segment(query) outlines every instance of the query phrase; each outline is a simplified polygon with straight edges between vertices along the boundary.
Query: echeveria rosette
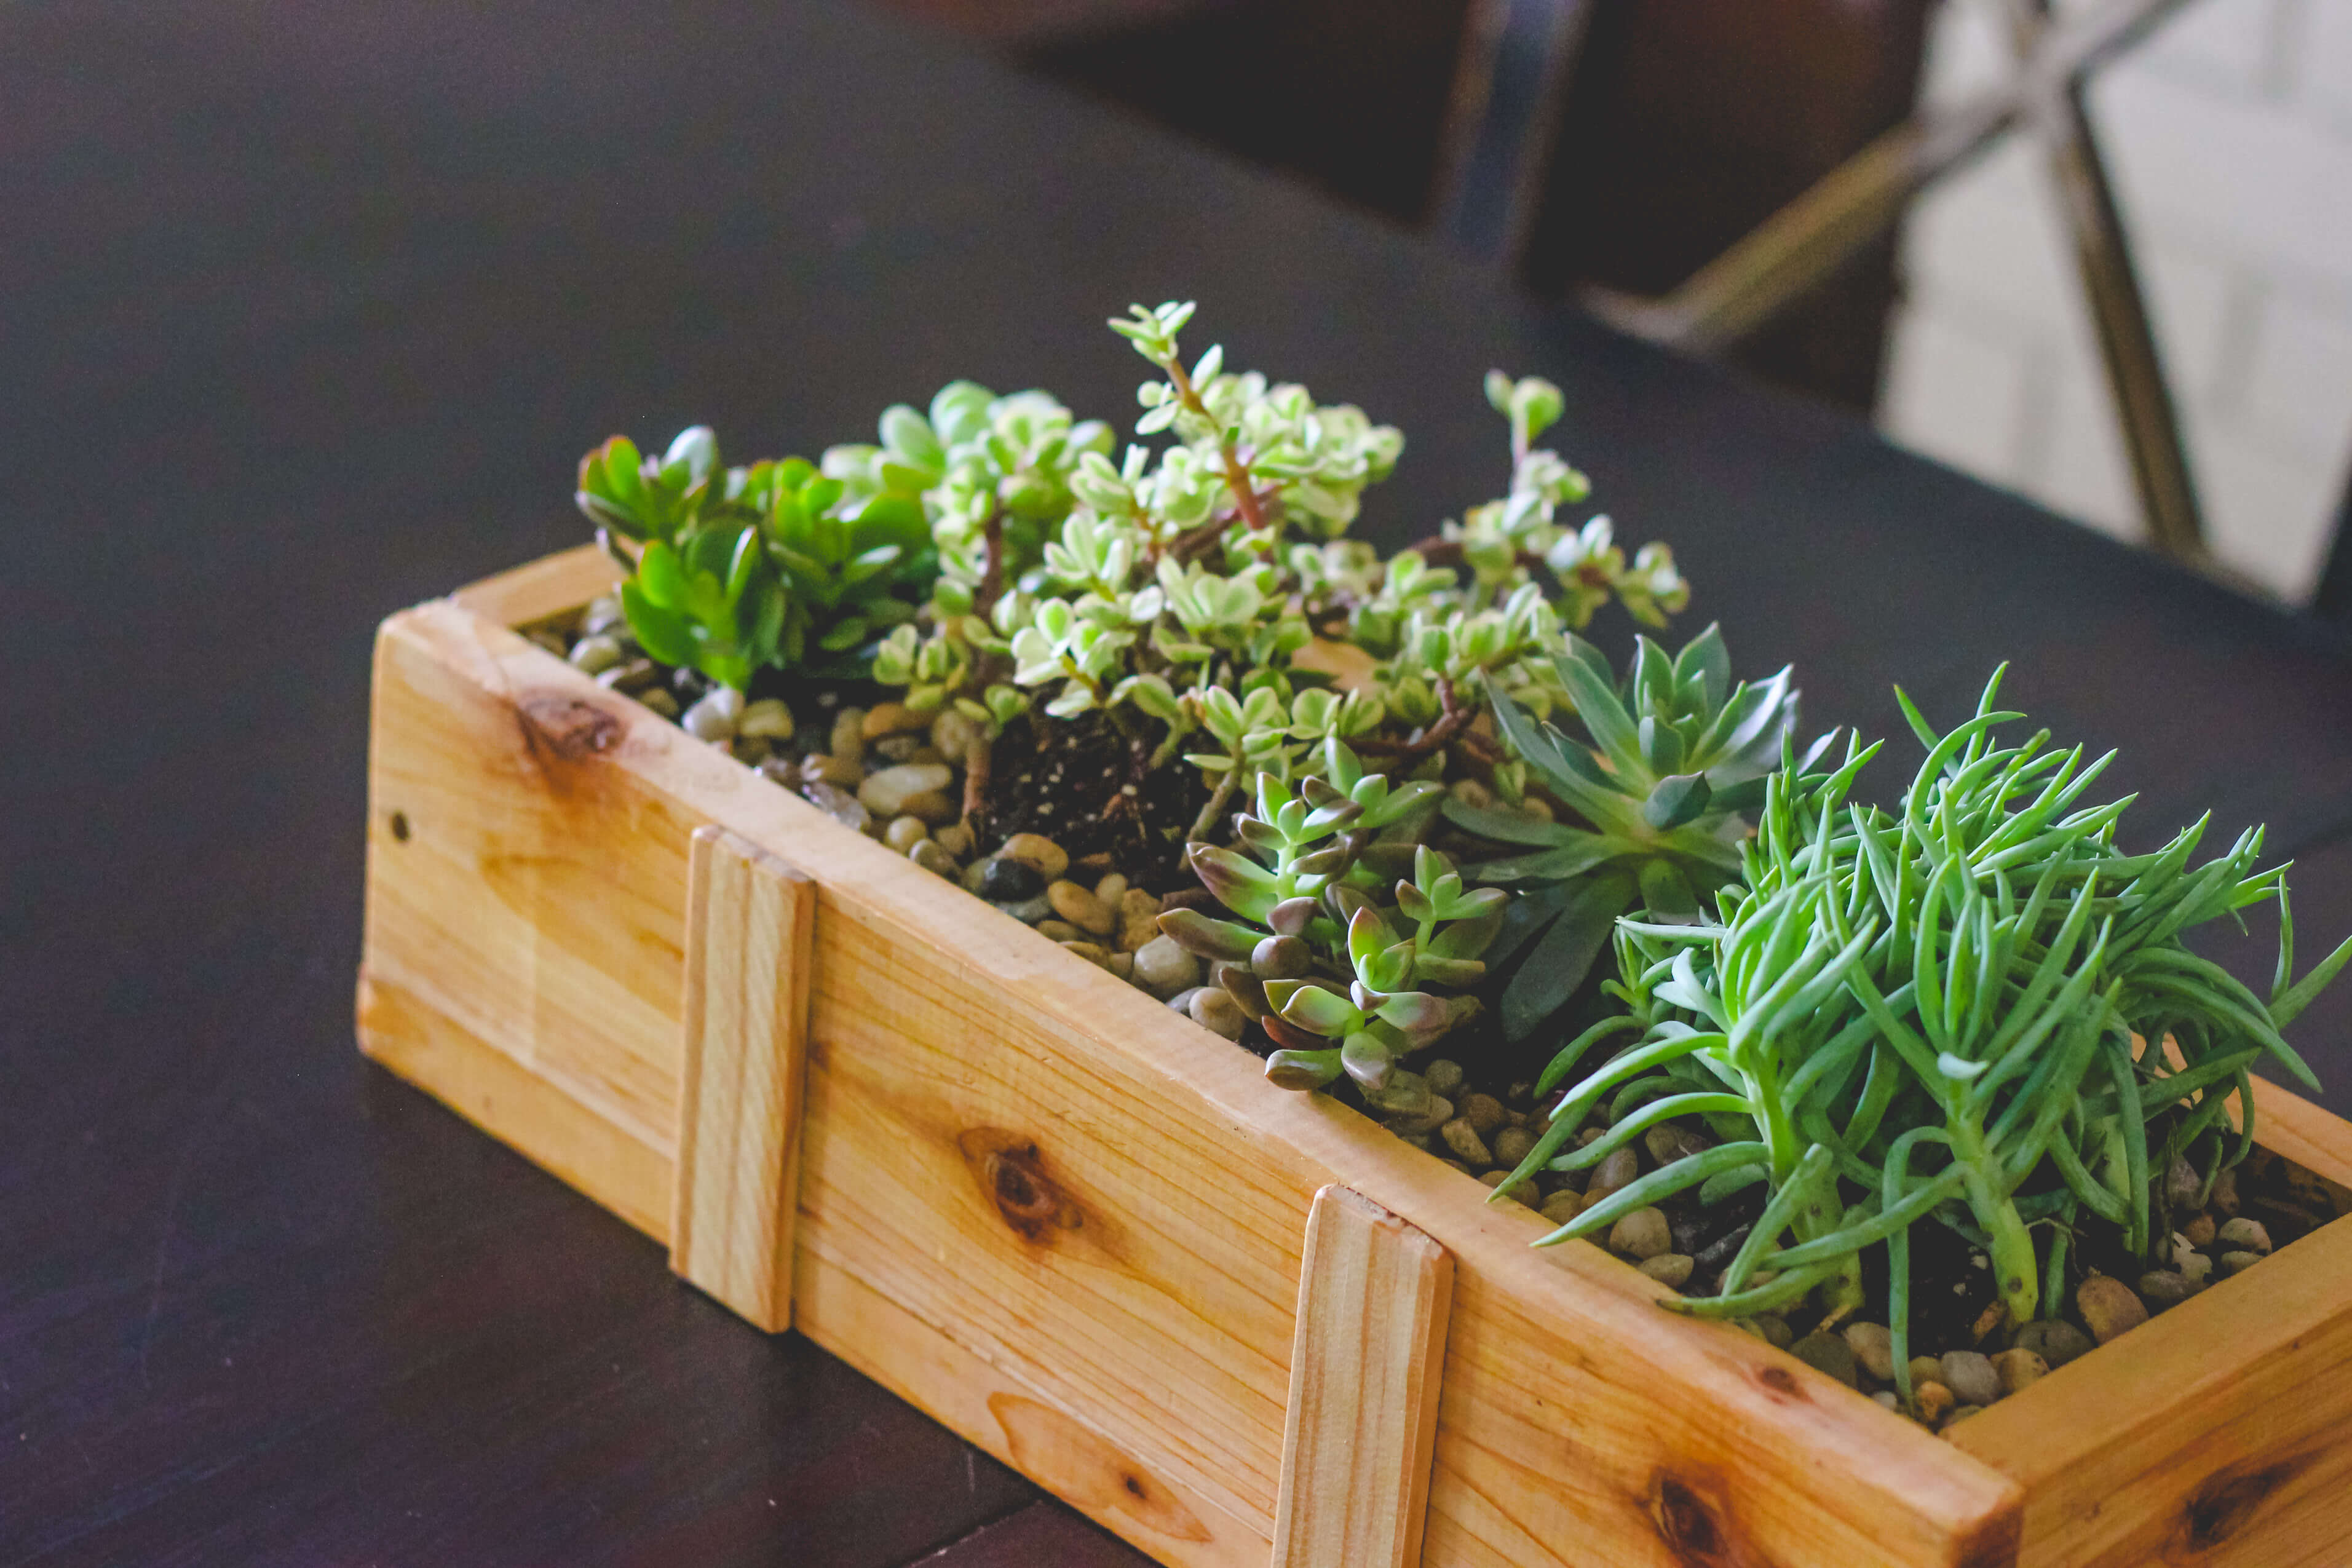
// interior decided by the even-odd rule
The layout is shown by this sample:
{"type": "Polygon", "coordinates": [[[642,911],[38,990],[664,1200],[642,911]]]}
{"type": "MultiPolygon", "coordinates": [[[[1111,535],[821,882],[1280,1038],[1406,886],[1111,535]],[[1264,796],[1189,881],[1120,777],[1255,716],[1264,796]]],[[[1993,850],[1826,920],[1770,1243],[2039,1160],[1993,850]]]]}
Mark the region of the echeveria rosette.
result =
{"type": "Polygon", "coordinates": [[[1847,803],[1851,783],[1879,748],[1851,742],[1834,772],[1807,775],[1792,763],[1771,776],[1740,886],[1725,892],[1714,925],[1622,924],[1617,995],[1630,1009],[1570,1044],[1543,1076],[1543,1091],[1565,1084],[1597,1044],[1630,1029],[1635,1041],[1569,1088],[1543,1136],[1502,1190],[1544,1168],[1572,1169],[1664,1117],[1703,1113],[1727,1142],[1670,1163],[1582,1214],[1547,1240],[1593,1234],[1631,1209],[1697,1186],[1702,1203],[1762,1181],[1768,1203],[1713,1295],[1667,1303],[1703,1316],[1740,1316],[1786,1306],[1819,1288],[1832,1316],[1859,1304],[1862,1248],[1887,1246],[1896,1378],[1906,1398],[1910,1227],[1931,1217],[1985,1251],[2013,1322],[2060,1309],[2069,1238],[2093,1216],[2116,1226],[2125,1246],[2156,1258],[2172,1231],[2148,1180],[2180,1157],[2200,1170],[2205,1188],[2249,1149],[2254,1132],[2248,1068],[2266,1059],[2310,1086],[2313,1076],[2280,1033],[2352,957],[2352,940],[2296,981],[2283,868],[2258,869],[2261,830],[2249,830],[2221,858],[2192,868],[2202,821],[2148,855],[2117,849],[2116,825],[2131,800],[2078,804],[2110,759],[2046,749],[2046,730],[2014,746],[1995,745],[1994,678],[1972,720],[1939,735],[1902,699],[1928,756],[1895,814],[1847,803]],[[2181,932],[2275,897],[2281,907],[2281,959],[2268,1002],[2180,943],[2181,932]],[[1572,1151],[1569,1142],[1604,1103],[1614,1124],[1600,1143],[1572,1151]]]}
{"type": "Polygon", "coordinates": [[[1622,688],[1598,649],[1570,634],[1550,667],[1551,684],[1574,710],[1591,745],[1526,712],[1507,690],[1489,685],[1498,731],[1532,775],[1586,827],[1451,799],[1444,810],[1456,827],[1518,852],[1468,867],[1471,879],[1518,889],[1496,959],[1525,950],[1500,1000],[1506,1036],[1523,1039],[1550,1017],[1580,985],[1620,915],[1637,906],[1668,922],[1699,921],[1702,897],[1738,877],[1745,812],[1761,803],[1764,777],[1778,763],[1796,721],[1798,699],[1786,668],[1765,681],[1733,686],[1720,630],[1711,626],[1673,657],[1644,637],[1622,688]]]}

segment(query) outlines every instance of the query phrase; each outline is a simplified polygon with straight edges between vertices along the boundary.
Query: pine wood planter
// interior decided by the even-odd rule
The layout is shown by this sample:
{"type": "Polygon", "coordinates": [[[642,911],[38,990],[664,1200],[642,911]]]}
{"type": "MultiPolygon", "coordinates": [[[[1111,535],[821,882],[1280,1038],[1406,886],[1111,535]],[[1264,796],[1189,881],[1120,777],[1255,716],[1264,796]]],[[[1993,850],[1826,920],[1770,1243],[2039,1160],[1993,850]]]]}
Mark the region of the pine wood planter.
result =
{"type": "MultiPolygon", "coordinates": [[[[1892,1564],[2340,1564],[2352,1561],[2352,1217],[2343,1218],[1957,1428],[1941,1440],[1745,1334],[1659,1312],[1656,1285],[1589,1245],[1531,1251],[1543,1223],[1338,1106],[1265,1086],[1255,1059],[824,815],[507,629],[587,601],[613,581],[601,556],[580,550],[508,574],[387,621],[376,650],[362,1048],[670,1247],[677,1270],[763,1328],[795,1327],[1168,1564],[1585,1564],[1745,1568],[1892,1564]]],[[[2263,1142],[2337,1184],[2352,1184],[2352,1128],[2283,1091],[2263,1091],[2263,1142]]]]}

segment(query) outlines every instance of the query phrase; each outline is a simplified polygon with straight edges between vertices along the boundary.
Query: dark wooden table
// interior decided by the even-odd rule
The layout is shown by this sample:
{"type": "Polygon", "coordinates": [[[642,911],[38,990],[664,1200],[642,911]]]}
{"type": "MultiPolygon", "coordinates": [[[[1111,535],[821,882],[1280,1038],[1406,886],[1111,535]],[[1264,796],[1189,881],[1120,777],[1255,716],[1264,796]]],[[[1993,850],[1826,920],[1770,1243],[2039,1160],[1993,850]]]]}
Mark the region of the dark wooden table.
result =
{"type": "MultiPolygon", "coordinates": [[[[16,0],[0,25],[0,1563],[799,1564],[1137,1563],[1133,1553],[802,1341],[768,1342],[669,1279],[658,1248],[360,1059],[352,1047],[370,629],[383,613],[580,538],[567,498],[574,455],[605,434],[715,421],[737,452],[816,448],[954,375],[1050,387],[1117,418],[1141,367],[1097,322],[1133,299],[1202,298],[1201,339],[1402,424],[1412,446],[1366,530],[1392,543],[1500,488],[1503,442],[1477,387],[1490,363],[1557,377],[1570,399],[1563,439],[1633,538],[1670,538],[1746,668],[1798,661],[1813,720],[1894,731],[1893,679],[1949,717],[2003,656],[2020,660],[2011,691],[2063,734],[2120,746],[2146,831],[2214,809],[2221,831],[2261,818],[2294,856],[2309,942],[2352,928],[2352,662],[2291,622],[1885,447],[1866,431],[1515,300],[1424,247],[868,16],[819,5],[523,0],[493,7],[16,0]]],[[[2352,998],[2339,994],[2301,1029],[2339,1108],[2352,1109],[2352,998]]]]}

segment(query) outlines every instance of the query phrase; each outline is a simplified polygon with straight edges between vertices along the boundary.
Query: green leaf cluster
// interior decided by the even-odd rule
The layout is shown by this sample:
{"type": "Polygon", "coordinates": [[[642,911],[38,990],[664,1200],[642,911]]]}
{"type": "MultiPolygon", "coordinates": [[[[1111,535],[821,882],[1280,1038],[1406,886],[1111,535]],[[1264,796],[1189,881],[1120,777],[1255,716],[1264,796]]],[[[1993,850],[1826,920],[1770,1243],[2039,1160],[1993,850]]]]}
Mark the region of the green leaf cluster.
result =
{"type": "Polygon", "coordinates": [[[1472,879],[1520,891],[1498,958],[1524,952],[1500,1002],[1506,1034],[1522,1039],[1541,1026],[1581,984],[1620,916],[1638,907],[1654,921],[1690,922],[1701,919],[1700,897],[1737,879],[1741,868],[1739,844],[1797,719],[1798,696],[1787,668],[1762,681],[1734,685],[1721,630],[1711,626],[1672,656],[1648,637],[1640,638],[1630,668],[1621,680],[1597,648],[1570,634],[1548,668],[1549,687],[1574,718],[1580,739],[1528,711],[1510,691],[1492,692],[1498,731],[1532,779],[1586,826],[1547,820],[1510,809],[1449,800],[1445,815],[1456,827],[1508,851],[1468,868],[1472,879]]]}
{"type": "Polygon", "coordinates": [[[1570,1043],[1544,1075],[1543,1090],[1567,1083],[1596,1045],[1630,1031],[1634,1042],[1570,1086],[1539,1142],[1506,1184],[1592,1163],[1649,1125],[1675,1115],[1706,1115],[1727,1142],[1670,1163],[1581,1214],[1546,1240],[1592,1235],[1633,1209],[1697,1186],[1705,1202],[1760,1180],[1767,1204],[1713,1295],[1669,1303],[1704,1316],[1772,1310],[1818,1289],[1833,1317],[1861,1304],[1863,1248],[1887,1247],[1895,1367],[1906,1376],[1911,1227],[1931,1219],[1986,1250],[2013,1321],[2059,1310],[2068,1240],[2093,1217],[2118,1227],[2126,1245],[2152,1254],[2168,1236],[2148,1175],[2186,1156],[2211,1181],[2249,1150],[2254,1129],[2247,1071],[2262,1061],[2313,1081],[2280,1030],[2352,957],[2352,940],[2297,982],[2283,868],[2259,868],[2261,830],[2250,830],[2217,858],[2193,864],[2203,821],[2148,854],[2118,848],[2116,828],[2132,797],[2086,805],[2085,793],[2113,758],[2051,749],[2046,730],[2013,746],[1995,743],[1994,729],[2021,716],[1993,709],[1998,674],[1972,719],[1940,735],[1903,699],[1927,757],[1893,814],[1848,801],[1855,777],[1879,749],[1850,739],[1839,767],[1813,773],[1790,754],[1768,780],[1758,836],[1743,848],[1743,878],[1717,894],[1718,920],[1700,926],[1628,921],[1620,927],[1618,996],[1629,1009],[1570,1043]],[[2276,983],[2267,1001],[2182,944],[2184,931],[2276,900],[2283,931],[2276,983]],[[1614,1122],[1601,1141],[1575,1150],[1570,1142],[1604,1101],[1614,1122]]]}

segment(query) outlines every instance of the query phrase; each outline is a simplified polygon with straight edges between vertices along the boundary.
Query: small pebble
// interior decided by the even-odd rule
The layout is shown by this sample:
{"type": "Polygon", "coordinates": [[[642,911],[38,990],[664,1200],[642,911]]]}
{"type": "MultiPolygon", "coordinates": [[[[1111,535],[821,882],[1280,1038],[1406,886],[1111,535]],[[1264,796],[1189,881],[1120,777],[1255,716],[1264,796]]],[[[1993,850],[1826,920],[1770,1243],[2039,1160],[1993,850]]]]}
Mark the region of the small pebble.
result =
{"type": "Polygon", "coordinates": [[[1515,1169],[1532,1152],[1538,1142],[1537,1135],[1525,1127],[1514,1125],[1499,1130],[1490,1142],[1497,1163],[1515,1169]]]}
{"type": "Polygon", "coordinates": [[[1605,1196],[1631,1184],[1639,1175],[1638,1155],[1631,1144],[1618,1148],[1603,1158],[1595,1168],[1587,1190],[1588,1196],[1605,1196]]]}
{"type": "Polygon", "coordinates": [[[2138,1293],[2151,1311],[2160,1313],[2199,1293],[2202,1287],[2180,1273],[2169,1270],[2157,1270],[2145,1273],[2137,1280],[2138,1293]]]}
{"type": "Polygon", "coordinates": [[[2164,1196],[2168,1206],[2176,1210],[2191,1208],[2197,1205],[2202,1187],[2202,1179],[2195,1168],[2187,1159],[2176,1156],[2168,1168],[2164,1189],[2164,1196]]]}
{"type": "Polygon", "coordinates": [[[929,837],[927,825],[919,818],[909,816],[902,816],[892,819],[885,830],[884,842],[901,854],[910,854],[915,845],[929,837]]]}
{"type": "Polygon", "coordinates": [[[1881,1390],[1872,1394],[1869,1397],[1883,1407],[1891,1411],[1899,1410],[1900,1404],[1899,1396],[1892,1390],[1881,1390]]]}
{"type": "Polygon", "coordinates": [[[1474,1092],[1462,1101],[1462,1114],[1482,1138],[1491,1135],[1506,1123],[1506,1110],[1501,1101],[1491,1095],[1474,1092]]]}
{"type": "Polygon", "coordinates": [[[816,752],[802,759],[803,778],[815,782],[821,782],[847,790],[854,790],[865,776],[862,764],[856,760],[816,752]]]}
{"type": "Polygon", "coordinates": [[[1941,1376],[1941,1362],[1936,1357],[1915,1355],[1908,1362],[1909,1376],[1915,1389],[1927,1383],[1938,1382],[1941,1376]]]}
{"type": "MultiPolygon", "coordinates": [[[[1515,1186],[1508,1195],[1514,1200],[1533,1208],[1537,1194],[1534,1184],[1530,1182],[1515,1186]]],[[[1500,1187],[1502,1184],[1509,1179],[1510,1172],[1496,1168],[1484,1173],[1479,1177],[1482,1184],[1492,1189],[1500,1187]]]]}
{"type": "Polygon", "coordinates": [[[861,725],[861,737],[869,741],[910,731],[919,731],[926,729],[926,720],[898,702],[886,701],[870,710],[864,715],[861,725]]]}
{"type": "Polygon", "coordinates": [[[1448,1121],[1438,1131],[1454,1153],[1474,1168],[1483,1168],[1495,1163],[1494,1155],[1465,1113],[1448,1121]]]}
{"type": "Polygon", "coordinates": [[[1921,1421],[1931,1427],[1937,1426],[1955,1406],[1957,1403],[1952,1390],[1940,1383],[1933,1380],[1914,1384],[1914,1406],[1921,1421]]]}
{"type": "Polygon", "coordinates": [[[1187,1013],[1195,1022],[1229,1040],[1239,1040],[1248,1021],[1239,1005],[1230,994],[1219,988],[1201,987],[1193,991],[1187,1013]]]}
{"type": "Polygon", "coordinates": [[[1760,1314],[1745,1321],[1755,1325],[1754,1331],[1778,1349],[1790,1349],[1797,1337],[1791,1328],[1781,1317],[1772,1314],[1760,1314]]]}
{"type": "Polygon", "coordinates": [[[738,735],[763,738],[772,742],[791,739],[794,731],[794,720],[790,709],[782,700],[768,698],[751,703],[744,708],[736,726],[738,735]]]}
{"type": "MultiPolygon", "coordinates": [[[[943,826],[954,820],[958,813],[958,807],[942,790],[925,790],[908,795],[900,802],[899,810],[905,814],[914,816],[930,825],[943,826]]],[[[908,764],[913,766],[932,767],[939,764],[908,764]]]]}
{"type": "Polygon", "coordinates": [[[1641,1261],[1637,1266],[1642,1274],[1677,1290],[1688,1281],[1695,1268],[1695,1261],[1689,1255],[1679,1253],[1664,1253],[1641,1261]]]}
{"type": "Polygon", "coordinates": [[[2110,1276],[2093,1274],[2077,1289],[2076,1303],[2095,1342],[2102,1345],[2148,1321],[2146,1306],[2128,1286],[2110,1276]]]}
{"type": "Polygon", "coordinates": [[[2052,1370],[2062,1366],[2093,1349],[2092,1342],[2080,1329],[2060,1318],[2033,1321],[2019,1329],[2014,1338],[2013,1348],[2029,1351],[2038,1355],[2052,1370]]]}
{"type": "Polygon", "coordinates": [[[1465,1070],[1459,1062],[1443,1058],[1431,1061],[1424,1073],[1424,1079],[1433,1093],[1451,1095],[1462,1087],[1465,1075],[1465,1070]]]}
{"type": "Polygon", "coordinates": [[[2273,1250],[2273,1243],[2265,1226],[2261,1221],[2249,1217],[2232,1217],[2219,1226],[2216,1238],[2218,1245],[2228,1250],[2267,1254],[2273,1250]]]}
{"type": "Polygon", "coordinates": [[[836,713],[830,733],[828,749],[832,754],[856,761],[863,761],[865,741],[863,730],[864,710],[846,707],[836,713]]]}
{"type": "Polygon", "coordinates": [[[1161,907],[1160,900],[1146,890],[1130,888],[1119,900],[1119,946],[1124,951],[1134,952],[1159,936],[1157,921],[1161,907]]]}
{"type": "Polygon", "coordinates": [[[1050,882],[1063,877],[1069,868],[1069,857],[1064,849],[1051,839],[1033,833],[1013,835],[995,853],[997,858],[1027,867],[1037,873],[1044,882],[1050,882]]]}
{"type": "Polygon", "coordinates": [[[1117,910],[1129,884],[1128,879],[1123,874],[1113,872],[1103,876],[1092,889],[1094,896],[1110,909],[1117,910]]]}
{"type": "Polygon", "coordinates": [[[945,825],[934,830],[932,837],[950,855],[960,859],[969,855],[974,846],[971,829],[961,822],[945,825]]]}
{"type": "Polygon", "coordinates": [[[626,656],[619,642],[614,638],[600,635],[583,637],[570,651],[567,660],[575,668],[592,676],[621,664],[626,656]]]}
{"type": "Polygon", "coordinates": [[[585,634],[593,635],[625,626],[625,607],[617,595],[604,595],[591,601],[583,612],[582,629],[585,634]]]}
{"type": "Polygon", "coordinates": [[[872,816],[859,801],[845,791],[823,782],[809,782],[803,785],[802,792],[805,798],[834,819],[861,833],[867,831],[872,816]]]}
{"type": "Polygon", "coordinates": [[[2224,1279],[2242,1272],[2263,1260],[2264,1254],[2244,1250],[2232,1250],[2222,1253],[2219,1261],[2220,1272],[2224,1279]]]}
{"type": "Polygon", "coordinates": [[[916,843],[908,853],[908,858],[915,865],[941,877],[952,879],[958,875],[958,867],[954,858],[932,839],[927,838],[916,843]]]}
{"type": "Polygon", "coordinates": [[[950,706],[942,710],[933,721],[929,731],[931,744],[950,760],[961,761],[974,742],[984,738],[984,732],[979,724],[950,706]]]}
{"type": "Polygon", "coordinates": [[[1581,1195],[1571,1190],[1564,1190],[1555,1193],[1543,1201],[1540,1211],[1544,1218],[1556,1226],[1564,1226],[1575,1218],[1581,1204],[1581,1195]]]}
{"type": "Polygon", "coordinates": [[[1712,1146],[1707,1140],[1685,1128],[1668,1122],[1649,1129],[1643,1139],[1644,1146],[1656,1164],[1663,1166],[1712,1146]]]}
{"type": "Polygon", "coordinates": [[[1619,1219],[1611,1231],[1609,1244],[1612,1249],[1638,1260],[1645,1260],[1672,1251],[1671,1229],[1667,1217],[1662,1209],[1651,1206],[1637,1209],[1619,1219]]]}
{"type": "Polygon", "coordinates": [[[2210,1205],[2212,1212],[2226,1218],[2237,1215],[2241,1206],[2236,1170],[2229,1167],[2219,1173],[2210,1195],[2210,1205]]]}
{"type": "Polygon", "coordinates": [[[1103,966],[1122,981],[1132,981],[1133,953],[1115,951],[1103,966]]]}
{"type": "Polygon", "coordinates": [[[1108,958],[1108,951],[1097,943],[1086,941],[1065,941],[1059,944],[1068,951],[1099,966],[1108,958]]]}
{"type": "Polygon", "coordinates": [[[1466,805],[1484,808],[1492,807],[1495,804],[1495,795],[1488,786],[1477,779],[1465,777],[1453,783],[1448,788],[1453,796],[1466,805]]]}
{"type": "Polygon", "coordinates": [[[679,706],[675,698],[667,691],[656,687],[636,692],[636,699],[647,709],[667,720],[675,721],[679,718],[679,706]]]}
{"type": "Polygon", "coordinates": [[[945,761],[918,735],[887,735],[866,742],[869,761],[892,764],[919,762],[937,763],[945,761]]]}
{"type": "Polygon", "coordinates": [[[1199,960],[1172,939],[1162,934],[1135,949],[1133,976],[1136,984],[1155,995],[1164,997],[1199,983],[1202,972],[1199,960]]]}
{"type": "Polygon", "coordinates": [[[1427,1106],[1417,1113],[1402,1114],[1390,1119],[1386,1125],[1404,1136],[1417,1136],[1433,1133],[1454,1118],[1455,1109],[1453,1101],[1442,1096],[1433,1095],[1427,1106]]]}
{"type": "Polygon", "coordinates": [[[1190,1003],[1194,994],[1203,987],[1191,985],[1164,999],[1165,1005],[1172,1010],[1181,1013],[1188,1013],[1190,1003]]]}
{"type": "Polygon", "coordinates": [[[775,783],[790,787],[797,786],[801,779],[800,765],[796,761],[772,756],[758,764],[758,772],[764,777],[775,783]]]}
{"type": "Polygon", "coordinates": [[[2031,1350],[2011,1348],[1990,1358],[2004,1394],[2014,1394],[2047,1374],[2051,1368],[2043,1358],[2031,1350]]]}
{"type": "Polygon", "coordinates": [[[996,903],[994,907],[1027,925],[1034,925],[1050,916],[1052,912],[1050,902],[1041,895],[1034,899],[996,903]]]}
{"type": "Polygon", "coordinates": [[[1790,1353],[1801,1361],[1850,1387],[1859,1387],[1857,1358],[1843,1338],[1830,1332],[1814,1332],[1794,1341],[1788,1348],[1790,1353]]]}
{"type": "Polygon", "coordinates": [[[1941,1381],[1961,1403],[1982,1405],[1996,1402],[2004,1393],[2000,1376],[1990,1358],[1976,1351],[1952,1351],[1940,1357],[1941,1381]]]}
{"type": "Polygon", "coordinates": [[[2188,1218],[2178,1234],[2190,1247],[2201,1249],[2211,1245],[2216,1238],[2217,1229],[2216,1223],[2210,1213],[2200,1212],[2188,1218]]]}
{"type": "Polygon", "coordinates": [[[1035,928],[1039,933],[1057,942],[1074,942],[1086,940],[1086,933],[1068,922],[1058,919],[1047,919],[1038,922],[1035,928]]]}
{"type": "Polygon", "coordinates": [[[1045,892],[1059,917],[1094,935],[1108,935],[1118,924],[1117,916],[1088,890],[1076,882],[1060,880],[1050,883],[1045,892]]]}
{"type": "Polygon", "coordinates": [[[606,688],[634,693],[651,686],[659,679],[660,668],[648,659],[636,658],[625,660],[622,664],[602,670],[595,678],[598,684],[606,688]]]}
{"type": "Polygon", "coordinates": [[[859,798],[872,812],[887,817],[911,809],[910,804],[917,796],[928,795],[944,800],[942,793],[950,781],[950,770],[940,764],[898,764],[867,774],[858,787],[859,798]]]}
{"type": "Polygon", "coordinates": [[[2177,1257],[2175,1269],[2195,1285],[2201,1288],[2210,1281],[2213,1266],[2213,1258],[2201,1252],[2190,1251],[2177,1257]]]}
{"type": "Polygon", "coordinates": [[[1860,1365],[1874,1378],[1881,1382],[1892,1382],[1894,1375],[1893,1343],[1891,1330],[1885,1324],[1858,1321],[1844,1327],[1843,1336],[1860,1365]]]}
{"type": "Polygon", "coordinates": [[[993,901],[1021,900],[1037,897],[1045,891],[1045,880],[1034,868],[1021,861],[1001,858],[992,858],[977,862],[965,872],[966,885],[982,897],[993,901]]]}

